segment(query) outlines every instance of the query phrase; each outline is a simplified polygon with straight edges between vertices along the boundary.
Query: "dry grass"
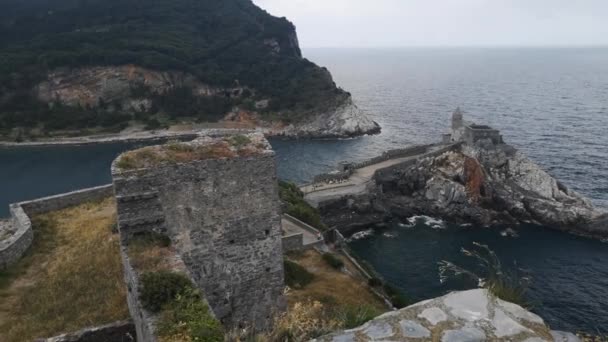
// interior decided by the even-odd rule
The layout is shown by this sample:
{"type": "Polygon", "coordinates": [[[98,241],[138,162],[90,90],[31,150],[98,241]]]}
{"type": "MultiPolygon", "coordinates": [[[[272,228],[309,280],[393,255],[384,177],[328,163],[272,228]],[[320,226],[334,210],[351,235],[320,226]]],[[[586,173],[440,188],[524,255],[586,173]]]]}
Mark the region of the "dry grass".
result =
{"type": "Polygon", "coordinates": [[[315,276],[314,280],[304,288],[300,289],[290,289],[287,295],[288,302],[291,308],[297,303],[305,303],[311,301],[318,301],[343,306],[347,306],[370,305],[382,311],[387,311],[386,305],[377,297],[371,292],[365,281],[348,261],[341,256],[339,256],[345,264],[346,273],[335,269],[330,266],[323,260],[322,255],[312,249],[299,254],[289,256],[289,258],[304,267],[315,276]]]}
{"type": "Polygon", "coordinates": [[[172,260],[175,258],[175,251],[171,249],[168,243],[144,236],[142,237],[136,237],[131,240],[127,249],[127,252],[130,260],[133,267],[141,273],[148,272],[153,272],[165,270],[172,270],[173,266],[172,260]]]}
{"type": "Polygon", "coordinates": [[[11,342],[30,341],[38,337],[47,337],[80,329],[84,327],[107,323],[128,318],[129,314],[126,303],[126,294],[119,251],[119,237],[110,231],[115,221],[115,206],[112,199],[107,199],[101,202],[85,204],[36,217],[33,222],[35,231],[34,244],[26,257],[13,267],[2,274],[3,281],[0,285],[0,341],[11,342]]]}
{"type": "Polygon", "coordinates": [[[239,156],[250,156],[259,153],[260,149],[257,145],[252,144],[252,142],[247,136],[235,136],[217,140],[209,145],[200,145],[177,142],[171,142],[166,145],[145,147],[137,150],[124,153],[117,162],[117,167],[124,170],[145,168],[160,164],[171,163],[184,163],[199,160],[210,159],[233,158],[239,156]]]}

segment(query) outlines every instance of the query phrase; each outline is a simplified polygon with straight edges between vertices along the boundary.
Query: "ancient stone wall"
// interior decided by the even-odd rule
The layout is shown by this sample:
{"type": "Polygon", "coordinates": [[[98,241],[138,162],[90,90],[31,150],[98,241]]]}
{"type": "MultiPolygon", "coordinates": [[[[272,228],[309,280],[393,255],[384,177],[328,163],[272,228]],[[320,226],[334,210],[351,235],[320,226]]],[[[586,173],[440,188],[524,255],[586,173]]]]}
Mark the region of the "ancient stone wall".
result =
{"type": "Polygon", "coordinates": [[[33,238],[33,233],[30,219],[21,206],[14,204],[10,206],[11,218],[10,223],[13,227],[14,231],[11,236],[4,240],[0,241],[0,270],[7,268],[19,260],[31,245],[33,238]]]}
{"type": "Polygon", "coordinates": [[[283,290],[284,286],[281,238],[280,206],[274,152],[268,150],[261,154],[232,158],[199,160],[180,164],[169,164],[123,172],[113,165],[113,179],[117,203],[118,221],[123,239],[131,235],[150,230],[166,233],[181,256],[195,282],[202,291],[216,316],[228,327],[249,326],[266,327],[270,324],[274,313],[284,308],[283,290]]]}
{"type": "Polygon", "coordinates": [[[313,184],[323,183],[340,182],[348,179],[352,175],[354,170],[362,168],[396,158],[403,158],[425,153],[432,145],[418,145],[400,149],[395,149],[386,151],[380,155],[357,163],[347,164],[347,170],[337,171],[316,175],[313,180],[313,184]]]}
{"type": "Polygon", "coordinates": [[[283,251],[284,252],[298,251],[303,249],[303,233],[296,233],[298,234],[294,234],[287,236],[283,237],[282,241],[282,245],[283,251]]]}
{"type": "Polygon", "coordinates": [[[87,202],[101,200],[110,196],[113,194],[113,187],[109,184],[106,185],[90,188],[80,190],[33,200],[19,203],[28,215],[33,215],[53,211],[59,210],[87,202]]]}
{"type": "Polygon", "coordinates": [[[11,236],[4,240],[0,241],[0,269],[4,269],[18,261],[30,247],[34,237],[30,217],[39,214],[62,209],[80,204],[85,202],[99,200],[111,196],[113,189],[111,185],[96,187],[38,199],[30,201],[22,202],[10,205],[10,211],[11,215],[10,222],[13,228],[14,232],[11,236]]]}

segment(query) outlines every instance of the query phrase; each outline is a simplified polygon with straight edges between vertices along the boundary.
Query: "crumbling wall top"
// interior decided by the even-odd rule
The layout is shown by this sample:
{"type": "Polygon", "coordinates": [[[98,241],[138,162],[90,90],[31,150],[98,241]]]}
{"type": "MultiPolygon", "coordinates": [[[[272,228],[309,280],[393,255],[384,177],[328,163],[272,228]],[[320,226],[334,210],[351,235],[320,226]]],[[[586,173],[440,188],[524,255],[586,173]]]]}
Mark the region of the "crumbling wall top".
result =
{"type": "Polygon", "coordinates": [[[179,142],[175,141],[160,145],[144,147],[139,149],[123,153],[112,163],[112,174],[118,174],[132,170],[147,169],[169,164],[179,164],[211,159],[227,159],[265,155],[273,155],[274,153],[269,143],[261,133],[247,133],[249,134],[226,135],[205,135],[189,142],[179,142]]]}

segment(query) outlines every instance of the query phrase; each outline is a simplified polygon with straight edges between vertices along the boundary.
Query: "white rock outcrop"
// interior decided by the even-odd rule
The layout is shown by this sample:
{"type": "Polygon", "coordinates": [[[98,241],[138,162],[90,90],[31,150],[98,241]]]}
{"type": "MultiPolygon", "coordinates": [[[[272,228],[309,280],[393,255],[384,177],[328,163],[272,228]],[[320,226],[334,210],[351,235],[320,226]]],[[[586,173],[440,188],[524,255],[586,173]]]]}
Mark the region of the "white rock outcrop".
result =
{"type": "Polygon", "coordinates": [[[352,99],[348,98],[343,104],[332,110],[322,113],[311,115],[309,120],[294,125],[290,125],[284,128],[279,134],[290,137],[338,138],[342,138],[358,136],[368,134],[376,134],[380,132],[381,128],[376,122],[372,120],[360,109],[353,103],[352,99]]]}

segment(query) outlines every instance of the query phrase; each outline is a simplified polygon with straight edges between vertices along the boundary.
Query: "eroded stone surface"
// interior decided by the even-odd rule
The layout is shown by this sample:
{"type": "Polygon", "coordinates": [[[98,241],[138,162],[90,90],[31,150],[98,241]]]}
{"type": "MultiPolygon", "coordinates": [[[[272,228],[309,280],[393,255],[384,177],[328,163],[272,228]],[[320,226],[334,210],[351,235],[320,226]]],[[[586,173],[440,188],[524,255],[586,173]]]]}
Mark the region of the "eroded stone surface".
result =
{"type": "Polygon", "coordinates": [[[515,304],[498,299],[497,302],[499,306],[516,318],[525,320],[533,323],[540,324],[545,324],[542,318],[535,314],[530,312],[515,304]]]}
{"type": "Polygon", "coordinates": [[[366,336],[372,339],[386,338],[390,337],[394,334],[393,329],[390,324],[383,322],[378,323],[369,325],[363,332],[366,336]]]}
{"type": "Polygon", "coordinates": [[[456,292],[450,294],[444,299],[444,303],[450,310],[451,314],[459,318],[469,321],[473,321],[481,319],[487,319],[489,314],[488,309],[488,296],[487,291],[471,290],[470,291],[456,292]]]}
{"type": "Polygon", "coordinates": [[[435,325],[439,323],[440,322],[447,320],[448,317],[444,311],[438,308],[434,307],[433,308],[429,308],[422,311],[422,313],[418,315],[418,317],[426,319],[431,325],[435,325]]]}
{"type": "Polygon", "coordinates": [[[457,330],[450,330],[446,331],[442,337],[441,342],[481,342],[486,340],[486,335],[481,329],[469,327],[467,327],[457,330]]]}
{"type": "MultiPolygon", "coordinates": [[[[454,342],[495,341],[532,342],[552,341],[550,330],[539,317],[514,304],[502,301],[490,294],[487,290],[479,289],[461,292],[454,292],[447,295],[415,304],[406,308],[388,313],[378,317],[359,328],[336,333],[317,339],[319,342],[348,341],[364,342],[369,341],[431,341],[454,342]]],[[[557,342],[580,342],[567,339],[575,336],[564,333],[552,332],[557,342]]]]}
{"type": "Polygon", "coordinates": [[[551,334],[555,342],[581,342],[581,339],[572,333],[560,331],[551,331],[551,334]]]}
{"type": "Polygon", "coordinates": [[[430,337],[431,334],[429,330],[417,322],[410,320],[402,320],[400,323],[400,328],[401,326],[402,333],[405,337],[418,338],[430,337]]]}
{"type": "Polygon", "coordinates": [[[495,310],[494,319],[492,320],[492,324],[495,330],[494,334],[498,337],[502,337],[515,335],[524,332],[532,332],[505,314],[505,312],[498,308],[495,310]]]}

